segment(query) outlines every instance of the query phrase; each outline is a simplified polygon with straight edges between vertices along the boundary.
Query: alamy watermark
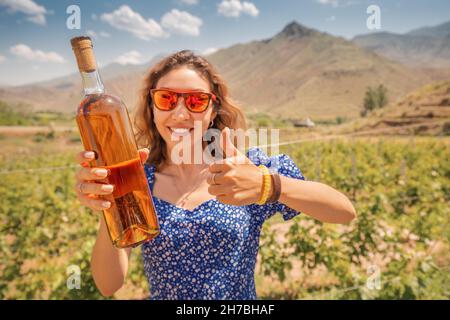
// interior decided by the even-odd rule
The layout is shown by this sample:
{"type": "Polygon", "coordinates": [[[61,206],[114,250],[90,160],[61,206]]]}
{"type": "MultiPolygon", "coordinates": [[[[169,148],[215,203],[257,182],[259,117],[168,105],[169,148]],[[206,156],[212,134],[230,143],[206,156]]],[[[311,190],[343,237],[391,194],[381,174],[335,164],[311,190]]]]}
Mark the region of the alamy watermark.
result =
{"type": "MultiPolygon", "coordinates": [[[[227,145],[228,141],[224,141],[224,137],[221,130],[214,128],[209,128],[203,133],[201,121],[194,121],[194,126],[191,133],[180,136],[172,133],[171,140],[178,143],[172,148],[170,157],[173,164],[200,164],[204,163],[209,164],[224,158],[224,152],[226,157],[230,156],[226,154],[227,145]],[[203,142],[207,142],[209,147],[203,148],[203,142]]],[[[254,150],[257,148],[269,155],[275,155],[279,153],[279,129],[267,128],[250,128],[246,130],[240,129],[230,129],[230,140],[234,142],[233,149],[237,149],[241,154],[245,154],[247,147],[249,151],[254,150]]],[[[246,158],[236,157],[235,163],[244,163],[246,158]]]]}
{"type": "Polygon", "coordinates": [[[69,30],[73,30],[75,29],[77,30],[81,29],[81,10],[79,6],[77,5],[71,5],[66,8],[66,13],[70,15],[66,18],[66,26],[69,30]]]}
{"type": "Polygon", "coordinates": [[[69,290],[77,289],[81,289],[81,270],[79,266],[77,265],[69,265],[66,269],[66,273],[68,277],[66,281],[66,285],[69,290]]]}
{"type": "Polygon", "coordinates": [[[381,273],[380,268],[376,265],[369,265],[367,269],[368,278],[366,282],[366,285],[367,289],[372,290],[380,290],[381,288],[381,273]]]}
{"type": "Polygon", "coordinates": [[[381,29],[381,10],[379,6],[377,5],[370,5],[369,7],[368,5],[366,12],[369,16],[366,21],[366,25],[369,30],[377,30],[381,29]]]}

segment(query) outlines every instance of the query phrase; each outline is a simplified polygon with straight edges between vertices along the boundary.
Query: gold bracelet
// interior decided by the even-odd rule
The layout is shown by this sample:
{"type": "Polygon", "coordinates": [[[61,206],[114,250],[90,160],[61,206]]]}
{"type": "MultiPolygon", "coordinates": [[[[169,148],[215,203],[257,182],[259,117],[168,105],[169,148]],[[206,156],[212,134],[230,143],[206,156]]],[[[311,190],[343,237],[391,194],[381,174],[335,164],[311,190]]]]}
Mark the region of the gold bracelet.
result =
{"type": "Polygon", "coordinates": [[[256,204],[261,205],[265,204],[267,202],[271,188],[271,176],[269,170],[266,166],[262,165],[257,166],[262,170],[263,176],[263,185],[261,193],[261,196],[259,200],[256,204]]]}

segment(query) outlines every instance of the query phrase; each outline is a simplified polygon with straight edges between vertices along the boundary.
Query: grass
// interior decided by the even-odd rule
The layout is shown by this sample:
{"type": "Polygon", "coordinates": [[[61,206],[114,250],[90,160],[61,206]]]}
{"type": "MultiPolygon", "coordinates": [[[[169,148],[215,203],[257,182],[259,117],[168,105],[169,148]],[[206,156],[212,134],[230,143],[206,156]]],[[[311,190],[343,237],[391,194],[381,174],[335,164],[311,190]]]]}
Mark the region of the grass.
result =
{"type": "MultiPolygon", "coordinates": [[[[90,277],[89,259],[96,232],[98,219],[76,201],[73,189],[75,167],[64,170],[45,171],[35,174],[24,171],[2,176],[0,187],[2,194],[1,216],[3,228],[0,234],[3,259],[0,270],[0,295],[4,298],[87,298],[96,299],[101,298],[90,277]],[[65,267],[70,264],[77,264],[82,268],[84,289],[80,292],[67,292],[65,285],[65,267]],[[8,286],[2,290],[2,283],[8,286]],[[21,227],[14,227],[16,222],[21,227]]],[[[281,147],[280,152],[292,156],[308,179],[319,179],[353,196],[350,188],[352,160],[351,149],[356,151],[357,175],[363,184],[357,189],[358,205],[363,205],[378,195],[384,194],[388,202],[402,196],[403,191],[425,192],[423,201],[400,207],[386,206],[382,214],[384,219],[395,226],[407,225],[417,220],[420,210],[427,210],[429,204],[434,207],[433,219],[420,228],[430,228],[429,236],[440,241],[433,254],[434,263],[440,268],[449,263],[448,238],[438,236],[445,213],[441,189],[445,179],[445,164],[448,159],[449,138],[415,137],[389,137],[389,141],[381,137],[371,137],[310,142],[281,147]],[[405,172],[412,177],[401,186],[395,176],[402,170],[402,156],[406,157],[405,172]],[[383,166],[384,172],[377,171],[376,166],[383,166]],[[413,183],[420,180],[423,188],[413,183]],[[376,177],[382,173],[385,181],[376,177]],[[434,216],[440,211],[440,219],[434,216]],[[369,170],[364,166],[375,167],[369,170]]],[[[336,290],[349,287],[327,269],[318,268],[312,272],[303,266],[295,255],[290,258],[293,268],[286,272],[287,280],[282,281],[274,274],[264,274],[261,262],[262,255],[260,251],[255,277],[258,296],[262,298],[286,299],[291,298],[340,298],[344,297],[336,290]]],[[[1,170],[13,170],[74,165],[74,155],[82,149],[81,143],[74,138],[74,133],[58,133],[53,138],[36,142],[33,136],[23,137],[4,137],[0,154],[1,170]]],[[[116,293],[115,298],[130,299],[140,299],[146,296],[148,288],[143,272],[139,248],[133,252],[129,276],[123,288],[116,293]]],[[[276,215],[268,221],[262,235],[262,243],[267,243],[269,234],[274,231],[279,246],[290,238],[287,233],[296,223],[304,226],[308,219],[304,214],[286,223],[280,216],[276,215]]],[[[430,284],[424,284],[425,293],[417,293],[424,297],[442,297],[447,281],[442,273],[433,273],[428,276],[430,284]]],[[[282,139],[302,137],[305,131],[291,128],[282,139]]],[[[389,288],[388,292],[394,297],[402,297],[401,293],[389,288]]],[[[427,246],[423,243],[414,250],[421,253],[427,246]]],[[[407,272],[403,269],[395,271],[402,276],[406,276],[407,272]]],[[[402,285],[412,280],[404,278],[402,285]]],[[[418,220],[426,223],[425,217],[418,220]]],[[[383,272],[389,273],[387,267],[383,272]]]]}

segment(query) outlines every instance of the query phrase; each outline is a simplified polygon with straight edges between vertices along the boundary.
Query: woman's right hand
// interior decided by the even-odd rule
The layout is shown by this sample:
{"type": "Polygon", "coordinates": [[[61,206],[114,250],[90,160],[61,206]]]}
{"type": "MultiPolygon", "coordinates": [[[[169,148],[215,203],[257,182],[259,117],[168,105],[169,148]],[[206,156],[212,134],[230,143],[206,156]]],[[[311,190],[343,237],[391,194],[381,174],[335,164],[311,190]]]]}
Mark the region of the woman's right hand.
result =
{"type": "MultiPolygon", "coordinates": [[[[114,187],[113,185],[102,183],[100,181],[106,178],[108,174],[107,170],[103,168],[93,167],[89,167],[88,163],[96,158],[93,151],[83,151],[78,154],[76,158],[78,163],[82,166],[76,173],[76,178],[75,191],[80,202],[84,205],[95,211],[99,211],[107,209],[111,206],[111,202],[102,198],[101,196],[112,194],[114,187]]],[[[146,148],[138,149],[142,164],[147,160],[150,151],[146,148]]]]}

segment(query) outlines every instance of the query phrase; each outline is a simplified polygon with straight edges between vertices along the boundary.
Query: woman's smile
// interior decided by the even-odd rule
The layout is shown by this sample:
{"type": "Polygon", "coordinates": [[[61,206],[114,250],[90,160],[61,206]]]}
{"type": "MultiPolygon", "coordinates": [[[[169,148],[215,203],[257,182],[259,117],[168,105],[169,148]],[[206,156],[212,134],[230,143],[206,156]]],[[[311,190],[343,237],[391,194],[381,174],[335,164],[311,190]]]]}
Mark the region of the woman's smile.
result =
{"type": "Polygon", "coordinates": [[[172,137],[180,137],[189,135],[192,131],[193,132],[194,127],[176,126],[168,126],[167,128],[170,130],[172,137]]]}

